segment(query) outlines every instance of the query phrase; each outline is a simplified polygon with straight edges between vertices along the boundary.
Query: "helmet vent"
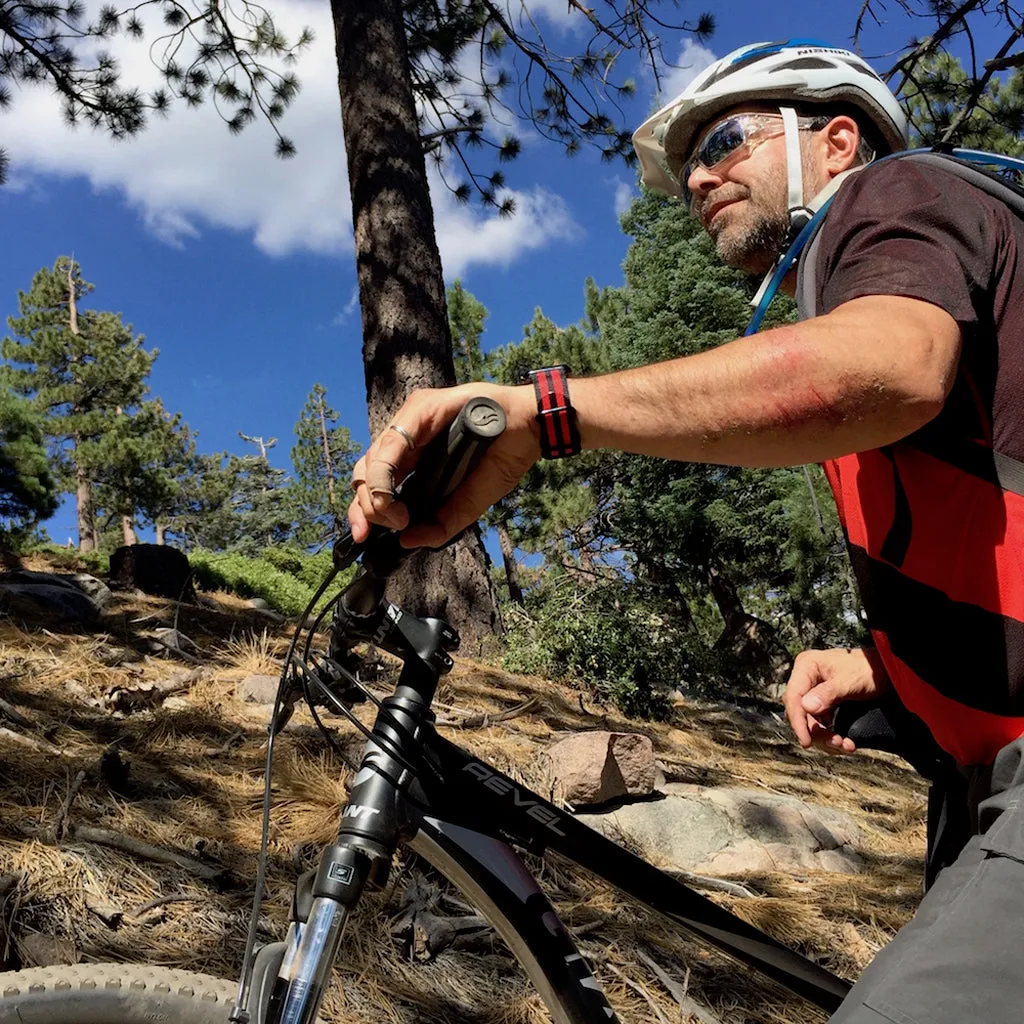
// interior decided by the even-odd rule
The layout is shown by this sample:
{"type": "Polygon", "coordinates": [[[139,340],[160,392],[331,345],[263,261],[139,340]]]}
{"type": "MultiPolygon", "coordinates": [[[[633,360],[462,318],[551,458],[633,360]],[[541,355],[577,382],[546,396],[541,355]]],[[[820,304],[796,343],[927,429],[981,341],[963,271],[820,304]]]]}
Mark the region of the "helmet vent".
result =
{"type": "Polygon", "coordinates": [[[855,63],[851,61],[845,61],[846,64],[853,70],[858,72],[875,81],[881,81],[878,75],[869,67],[862,63],[855,63]]]}
{"type": "Polygon", "coordinates": [[[800,70],[827,70],[835,67],[834,62],[816,57],[805,57],[788,62],[775,68],[771,69],[773,74],[779,71],[800,70]]]}

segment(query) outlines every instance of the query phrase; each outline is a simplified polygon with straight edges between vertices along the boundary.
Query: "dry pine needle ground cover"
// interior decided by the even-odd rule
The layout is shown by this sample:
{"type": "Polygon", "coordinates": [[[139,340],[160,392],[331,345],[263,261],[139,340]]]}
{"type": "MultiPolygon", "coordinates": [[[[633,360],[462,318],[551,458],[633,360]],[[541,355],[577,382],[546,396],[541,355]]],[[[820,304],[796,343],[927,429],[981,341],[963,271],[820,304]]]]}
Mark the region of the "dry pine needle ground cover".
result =
{"type": "MultiPolygon", "coordinates": [[[[240,962],[255,876],[267,717],[266,708],[239,703],[234,688],[249,673],[279,673],[290,627],[271,627],[235,598],[221,594],[202,608],[118,595],[99,631],[66,634],[0,618],[0,937],[6,965],[116,960],[156,963],[233,978],[240,962]],[[174,624],[197,645],[196,660],[185,664],[142,654],[141,631],[174,624]],[[179,691],[167,706],[113,713],[111,694],[177,678],[179,691]],[[152,859],[152,849],[181,857],[176,864],[152,859]]],[[[586,706],[566,687],[461,660],[438,694],[438,715],[471,727],[444,727],[444,734],[535,790],[551,795],[542,751],[557,734],[584,729],[635,730],[649,735],[669,780],[760,788],[826,804],[853,813],[869,836],[862,875],[748,876],[738,879],[755,897],[707,894],[742,917],[852,979],[910,915],[919,899],[924,830],[924,786],[901,761],[880,756],[839,759],[799,751],[782,723],[752,723],[728,708],[679,705],[669,723],[634,722],[607,708],[586,706]],[[531,711],[497,724],[480,724],[481,714],[500,714],[530,698],[531,711]]],[[[565,863],[530,861],[624,1022],[821,1022],[825,1016],[698,943],[565,863]],[[682,1010],[670,990],[673,986],[694,1000],[699,1016],[682,1010]]],[[[459,1021],[517,1024],[549,1019],[510,955],[497,940],[425,961],[389,935],[411,884],[433,894],[436,914],[469,915],[458,894],[404,853],[384,891],[365,898],[347,931],[342,956],[323,1010],[324,1021],[459,1021]]],[[[294,879],[335,834],[350,774],[301,710],[277,746],[267,897],[259,931],[264,942],[284,935],[294,879]]],[[[354,764],[363,743],[352,726],[330,718],[347,761],[354,764]]]]}

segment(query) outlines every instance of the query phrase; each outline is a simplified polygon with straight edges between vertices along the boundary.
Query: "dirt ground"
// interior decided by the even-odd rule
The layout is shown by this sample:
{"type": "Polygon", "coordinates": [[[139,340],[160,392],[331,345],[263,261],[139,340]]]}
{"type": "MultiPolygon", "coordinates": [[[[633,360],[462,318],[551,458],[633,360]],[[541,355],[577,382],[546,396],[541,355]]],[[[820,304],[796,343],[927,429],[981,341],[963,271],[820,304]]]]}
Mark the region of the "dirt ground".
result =
{"type": "MultiPolygon", "coordinates": [[[[253,673],[279,674],[291,627],[272,625],[231,595],[215,594],[206,608],[118,594],[97,630],[68,632],[0,618],[0,931],[6,967],[108,960],[157,963],[229,978],[236,977],[244,946],[258,847],[268,709],[236,699],[238,681],[253,673]],[[176,622],[178,630],[197,645],[190,659],[159,656],[145,637],[176,622]],[[170,681],[179,688],[164,705],[152,685],[170,681]]],[[[913,912],[921,893],[925,786],[902,761],[879,754],[840,758],[799,751],[781,720],[754,721],[727,706],[679,704],[668,723],[633,722],[610,708],[594,707],[565,686],[462,659],[442,685],[435,708],[446,720],[470,723],[440,730],[456,742],[546,796],[551,790],[542,752],[556,734],[597,727],[648,734],[669,780],[761,788],[842,809],[855,817],[868,836],[863,874],[744,875],[752,899],[712,891],[709,898],[852,980],[913,912]],[[473,713],[506,711],[533,697],[530,712],[483,727],[473,713]]],[[[697,1021],[682,1012],[652,962],[705,1009],[704,1024],[819,1022],[825,1016],[555,858],[529,860],[623,1021],[697,1021]]],[[[508,1024],[549,1019],[501,942],[424,961],[393,940],[389,929],[412,882],[436,888],[436,913],[466,914],[459,895],[404,853],[384,890],[365,899],[350,926],[323,1013],[325,1021],[470,1021],[508,1024]]],[[[320,846],[333,838],[362,739],[345,719],[327,718],[345,758],[336,756],[302,709],[276,749],[267,895],[259,926],[261,940],[283,937],[296,873],[315,864],[320,846]]]]}

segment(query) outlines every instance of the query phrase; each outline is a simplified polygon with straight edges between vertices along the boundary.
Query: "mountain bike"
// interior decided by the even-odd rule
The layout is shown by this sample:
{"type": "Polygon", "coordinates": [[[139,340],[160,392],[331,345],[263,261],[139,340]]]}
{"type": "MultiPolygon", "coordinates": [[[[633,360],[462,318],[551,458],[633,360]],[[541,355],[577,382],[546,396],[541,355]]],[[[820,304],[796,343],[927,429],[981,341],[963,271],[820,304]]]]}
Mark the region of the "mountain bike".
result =
{"type": "MultiPolygon", "coordinates": [[[[438,734],[430,707],[440,679],[452,668],[459,635],[442,619],[412,615],[384,599],[385,584],[406,555],[395,532],[376,527],[361,545],[345,534],[333,548],[333,571],[309,604],[312,610],[338,572],[360,563],[353,580],[334,601],[330,646],[324,654],[312,653],[312,641],[331,604],[313,621],[300,654],[298,629],[289,647],[269,731],[261,847],[253,911],[240,980],[236,983],[176,970],[136,965],[93,964],[25,970],[0,976],[0,1024],[314,1024],[349,915],[365,890],[383,887],[399,844],[405,844],[457,887],[489,921],[520,962],[556,1024],[596,1024],[617,1019],[591,969],[520,856],[555,851],[623,893],[826,1010],[837,1009],[850,984],[789,949],[438,734]],[[273,743],[300,698],[305,700],[320,728],[319,706],[346,717],[368,737],[335,841],[323,849],[318,868],[297,879],[286,940],[256,947],[256,924],[262,899],[270,816],[273,743]],[[381,701],[359,681],[357,647],[368,642],[402,660],[402,667],[392,694],[381,701]],[[372,729],[364,726],[351,709],[369,698],[378,708],[372,729]]],[[[504,410],[488,398],[470,399],[447,433],[432,443],[398,492],[414,520],[429,515],[473,469],[489,443],[504,430],[504,410]]]]}

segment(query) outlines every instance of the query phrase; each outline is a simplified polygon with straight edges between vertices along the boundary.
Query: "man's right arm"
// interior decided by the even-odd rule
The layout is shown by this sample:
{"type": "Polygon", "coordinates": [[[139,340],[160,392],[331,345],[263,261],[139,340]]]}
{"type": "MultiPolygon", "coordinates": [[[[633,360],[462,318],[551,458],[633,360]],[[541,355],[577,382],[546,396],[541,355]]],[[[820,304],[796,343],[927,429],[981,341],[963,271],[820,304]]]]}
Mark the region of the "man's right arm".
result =
{"type": "MultiPolygon", "coordinates": [[[[778,466],[816,462],[893,442],[923,425],[938,413],[954,381],[960,350],[960,328],[948,313],[927,302],[891,296],[874,296],[851,300],[828,315],[728,343],[700,354],[605,376],[571,380],[570,389],[584,448],[608,448],[687,461],[748,466],[778,466]]],[[[489,394],[505,407],[510,425],[474,474],[439,513],[437,523],[413,527],[402,538],[410,546],[438,546],[471,523],[514,486],[539,455],[533,389],[475,384],[413,393],[393,419],[423,445],[450,421],[470,394],[489,394]]],[[[396,431],[382,433],[356,467],[357,495],[350,512],[354,536],[360,540],[372,521],[400,529],[405,523],[404,510],[391,502],[391,489],[414,464],[416,456],[396,431]]]]}

